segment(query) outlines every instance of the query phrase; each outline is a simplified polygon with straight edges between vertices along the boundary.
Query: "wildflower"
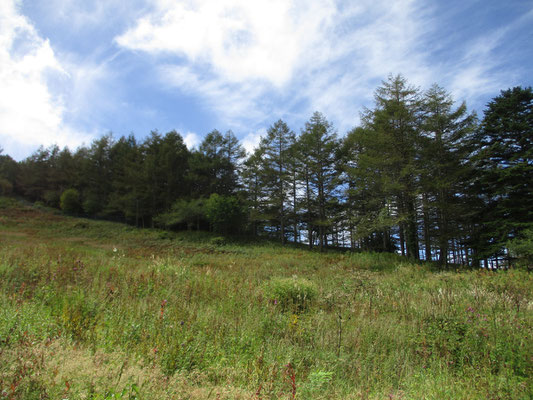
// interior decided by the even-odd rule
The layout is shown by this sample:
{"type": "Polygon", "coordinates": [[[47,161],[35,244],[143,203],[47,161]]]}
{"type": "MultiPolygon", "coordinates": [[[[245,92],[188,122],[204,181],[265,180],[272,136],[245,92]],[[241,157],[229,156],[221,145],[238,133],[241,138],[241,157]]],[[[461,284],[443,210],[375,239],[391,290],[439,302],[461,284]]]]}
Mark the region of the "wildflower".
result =
{"type": "Polygon", "coordinates": [[[164,299],[161,304],[160,313],[160,319],[162,319],[164,315],[164,310],[167,303],[167,301],[168,300],[164,299]]]}

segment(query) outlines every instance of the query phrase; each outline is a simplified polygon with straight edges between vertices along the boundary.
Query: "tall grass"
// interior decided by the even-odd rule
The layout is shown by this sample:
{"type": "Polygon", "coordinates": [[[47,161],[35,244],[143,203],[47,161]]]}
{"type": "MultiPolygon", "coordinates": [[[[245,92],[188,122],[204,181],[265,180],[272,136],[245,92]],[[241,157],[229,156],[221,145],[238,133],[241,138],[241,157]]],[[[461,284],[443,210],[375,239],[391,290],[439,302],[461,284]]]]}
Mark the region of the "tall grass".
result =
{"type": "Polygon", "coordinates": [[[209,234],[190,236],[186,233],[164,235],[154,230],[136,230],[123,225],[64,217],[9,203],[0,214],[0,399],[84,398],[89,399],[123,398],[256,399],[458,399],[528,399],[532,394],[533,280],[528,272],[436,271],[429,266],[410,264],[398,256],[382,254],[321,254],[276,246],[213,242],[209,234]]]}

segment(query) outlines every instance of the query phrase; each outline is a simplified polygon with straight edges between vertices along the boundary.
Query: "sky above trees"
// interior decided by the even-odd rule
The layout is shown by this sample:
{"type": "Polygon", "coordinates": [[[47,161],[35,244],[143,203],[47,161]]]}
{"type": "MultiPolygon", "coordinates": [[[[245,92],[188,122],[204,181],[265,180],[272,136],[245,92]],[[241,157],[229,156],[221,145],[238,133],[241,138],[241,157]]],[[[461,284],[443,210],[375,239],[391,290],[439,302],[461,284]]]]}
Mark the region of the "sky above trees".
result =
{"type": "Polygon", "coordinates": [[[518,85],[533,85],[533,51],[531,29],[533,25],[533,2],[522,0],[447,1],[383,0],[362,1],[296,0],[210,0],[184,1],[162,0],[99,1],[63,0],[2,0],[0,8],[0,146],[15,159],[25,158],[40,145],[56,144],[74,148],[112,130],[117,136],[133,133],[142,139],[155,129],[165,132],[175,129],[181,133],[189,147],[198,145],[206,133],[216,128],[222,131],[231,129],[249,151],[273,122],[281,118],[298,131],[316,109],[324,113],[341,135],[360,122],[360,111],[373,105],[373,90],[390,74],[402,73],[411,83],[426,88],[435,82],[449,90],[457,101],[466,100],[469,108],[481,113],[486,103],[503,89],[518,85]]]}

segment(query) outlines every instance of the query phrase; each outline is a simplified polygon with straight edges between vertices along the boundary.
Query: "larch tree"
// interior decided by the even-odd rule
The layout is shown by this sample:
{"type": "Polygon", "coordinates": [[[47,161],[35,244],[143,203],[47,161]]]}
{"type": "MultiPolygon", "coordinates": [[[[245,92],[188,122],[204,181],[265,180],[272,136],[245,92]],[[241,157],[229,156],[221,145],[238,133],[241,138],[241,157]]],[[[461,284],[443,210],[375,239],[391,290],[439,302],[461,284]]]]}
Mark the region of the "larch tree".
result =
{"type": "Polygon", "coordinates": [[[305,188],[307,200],[307,223],[310,247],[312,247],[313,239],[313,227],[318,228],[318,236],[320,251],[324,249],[327,244],[327,232],[331,225],[330,212],[331,203],[336,200],[336,176],[337,172],[335,167],[336,151],[338,144],[337,135],[331,123],[319,112],[315,112],[306,124],[299,138],[299,144],[303,162],[303,176],[305,180],[305,188]]]}
{"type": "Polygon", "coordinates": [[[290,150],[295,141],[295,136],[284,121],[279,120],[268,129],[266,136],[261,141],[260,146],[263,150],[263,156],[261,164],[262,182],[267,196],[268,208],[272,223],[279,229],[279,238],[283,245],[286,241],[286,231],[288,216],[289,191],[291,186],[290,165],[290,150]]]}
{"type": "Polygon", "coordinates": [[[484,257],[497,257],[509,255],[505,249],[506,243],[533,225],[533,89],[516,87],[505,91],[488,103],[476,141],[479,150],[475,153],[474,160],[477,173],[475,179],[479,187],[480,200],[485,203],[478,216],[482,228],[480,232],[481,252],[484,257]]]}
{"type": "Polygon", "coordinates": [[[405,78],[399,75],[390,77],[375,91],[375,109],[364,111],[362,119],[363,125],[362,138],[364,142],[362,157],[364,161],[364,168],[376,178],[379,183],[379,190],[384,199],[379,216],[385,221],[396,219],[398,226],[398,233],[401,251],[402,255],[418,259],[419,255],[417,213],[418,202],[417,177],[418,173],[416,162],[419,131],[420,105],[420,93],[418,89],[408,84],[405,78]]]}
{"type": "Polygon", "coordinates": [[[461,216],[465,215],[464,193],[466,181],[470,168],[467,160],[469,153],[467,145],[477,126],[475,114],[469,114],[464,102],[454,109],[454,102],[450,94],[438,85],[434,85],[424,93],[422,107],[422,117],[420,127],[421,133],[419,145],[420,153],[418,160],[420,175],[420,194],[422,202],[423,216],[423,237],[425,258],[431,261],[433,242],[438,250],[438,263],[446,265],[448,262],[449,246],[451,241],[461,235],[460,228],[463,223],[461,216]]]}

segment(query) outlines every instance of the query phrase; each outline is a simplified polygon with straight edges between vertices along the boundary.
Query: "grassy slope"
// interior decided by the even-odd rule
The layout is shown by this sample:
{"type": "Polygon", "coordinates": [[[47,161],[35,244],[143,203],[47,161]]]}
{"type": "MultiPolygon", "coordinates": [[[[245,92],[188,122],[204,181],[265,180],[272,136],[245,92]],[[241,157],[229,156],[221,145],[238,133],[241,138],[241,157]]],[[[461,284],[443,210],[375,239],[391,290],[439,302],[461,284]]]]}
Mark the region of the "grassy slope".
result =
{"type": "Polygon", "coordinates": [[[415,265],[392,255],[362,254],[322,254],[270,245],[213,245],[208,234],[168,234],[150,230],[137,230],[123,225],[70,218],[3,200],[0,204],[0,399],[82,398],[201,399],[526,399],[532,396],[533,278],[526,272],[434,271],[428,266],[415,265]],[[295,287],[308,297],[298,299],[295,287]]]}

